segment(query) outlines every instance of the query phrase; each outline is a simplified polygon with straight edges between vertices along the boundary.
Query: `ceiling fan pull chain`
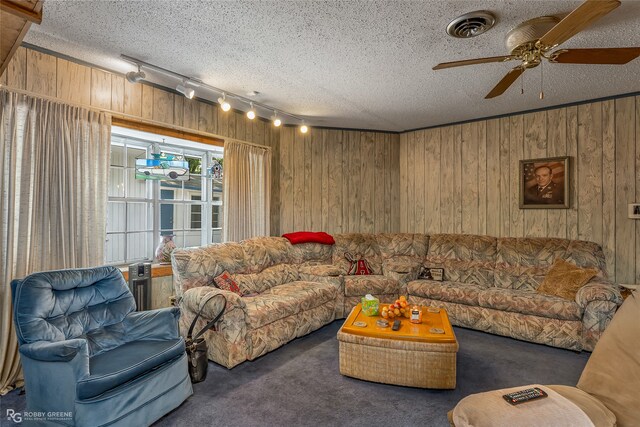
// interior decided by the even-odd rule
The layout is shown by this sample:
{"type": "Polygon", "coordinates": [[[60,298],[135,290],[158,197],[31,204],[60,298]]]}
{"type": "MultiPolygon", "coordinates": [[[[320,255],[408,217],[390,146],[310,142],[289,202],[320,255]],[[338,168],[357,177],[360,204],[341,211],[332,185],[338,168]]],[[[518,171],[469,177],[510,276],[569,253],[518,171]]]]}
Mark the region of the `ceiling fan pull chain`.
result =
{"type": "Polygon", "coordinates": [[[541,76],[540,81],[540,92],[539,96],[540,100],[544,99],[543,84],[543,62],[541,62],[540,65],[541,76]]]}

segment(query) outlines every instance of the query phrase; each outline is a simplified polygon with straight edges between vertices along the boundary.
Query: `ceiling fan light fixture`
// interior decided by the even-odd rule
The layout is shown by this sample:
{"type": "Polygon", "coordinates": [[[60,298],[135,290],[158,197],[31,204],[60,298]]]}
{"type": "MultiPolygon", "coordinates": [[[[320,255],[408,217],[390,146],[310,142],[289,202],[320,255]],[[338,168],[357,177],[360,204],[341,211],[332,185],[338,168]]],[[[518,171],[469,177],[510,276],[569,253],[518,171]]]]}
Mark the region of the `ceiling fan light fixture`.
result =
{"type": "Polygon", "coordinates": [[[492,28],[496,22],[496,18],[490,11],[480,10],[467,13],[456,18],[448,24],[446,31],[450,36],[457,38],[470,38],[482,34],[492,28]]]}

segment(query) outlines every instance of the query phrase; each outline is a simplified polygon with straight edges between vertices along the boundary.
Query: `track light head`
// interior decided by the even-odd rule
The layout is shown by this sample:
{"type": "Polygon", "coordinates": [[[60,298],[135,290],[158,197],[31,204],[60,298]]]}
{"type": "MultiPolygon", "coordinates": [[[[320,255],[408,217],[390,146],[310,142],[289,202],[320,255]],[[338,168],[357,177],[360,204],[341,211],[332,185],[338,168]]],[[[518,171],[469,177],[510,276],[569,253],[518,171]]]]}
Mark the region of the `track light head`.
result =
{"type": "Polygon", "coordinates": [[[280,118],[277,115],[277,111],[274,110],[274,114],[271,118],[272,121],[274,126],[277,127],[281,126],[282,122],[280,118]]]}
{"type": "Polygon", "coordinates": [[[306,124],[303,123],[305,122],[303,122],[300,127],[300,131],[301,133],[306,134],[308,132],[308,128],[306,124]]]}
{"type": "Polygon", "coordinates": [[[224,92],[222,93],[222,97],[219,97],[218,100],[217,100],[222,110],[226,112],[230,110],[231,109],[231,105],[226,101],[226,96],[224,92]]]}
{"type": "Polygon", "coordinates": [[[126,75],[126,79],[131,83],[137,83],[145,79],[146,78],[146,74],[142,70],[141,72],[140,67],[138,67],[138,71],[132,71],[127,73],[126,75]]]}
{"type": "Polygon", "coordinates": [[[251,120],[255,119],[256,115],[256,113],[254,109],[253,103],[250,103],[250,110],[246,112],[247,117],[251,120]]]}
{"type": "Polygon", "coordinates": [[[176,91],[177,91],[184,95],[186,98],[191,99],[194,97],[195,92],[193,88],[187,87],[187,82],[183,80],[183,83],[176,86],[176,91]]]}

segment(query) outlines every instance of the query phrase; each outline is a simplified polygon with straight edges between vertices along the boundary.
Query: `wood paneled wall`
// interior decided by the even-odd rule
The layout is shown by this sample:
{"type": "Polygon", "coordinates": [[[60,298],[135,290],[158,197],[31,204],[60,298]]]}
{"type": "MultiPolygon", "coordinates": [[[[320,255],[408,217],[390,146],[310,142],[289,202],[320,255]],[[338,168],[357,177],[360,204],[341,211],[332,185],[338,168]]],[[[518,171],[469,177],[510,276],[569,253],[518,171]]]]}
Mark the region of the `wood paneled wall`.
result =
{"type": "Polygon", "coordinates": [[[331,233],[362,232],[368,233],[381,232],[397,232],[399,228],[399,163],[399,135],[386,133],[320,129],[313,129],[305,136],[296,129],[286,128],[281,130],[280,153],[280,211],[281,229],[282,233],[301,230],[325,231],[331,233]]]}
{"type": "Polygon", "coordinates": [[[331,233],[350,232],[447,232],[487,234],[497,236],[553,236],[596,241],[604,247],[611,276],[618,282],[640,282],[640,221],[627,219],[627,204],[640,200],[640,100],[636,96],[401,134],[344,130],[312,129],[306,136],[290,126],[278,129],[261,120],[250,121],[240,112],[224,113],[215,105],[197,100],[188,100],[181,95],[145,84],[131,84],[122,76],[30,49],[19,48],[0,81],[9,86],[71,102],[107,109],[162,123],[272,147],[273,160],[271,218],[273,235],[299,230],[323,230],[331,233]],[[521,210],[518,206],[519,159],[564,155],[572,156],[571,208],[566,210],[521,210]]]}
{"type": "Polygon", "coordinates": [[[406,133],[400,136],[400,230],[405,232],[486,234],[496,236],[531,236],[556,237],[594,241],[602,245],[606,256],[610,278],[620,283],[640,283],[640,221],[627,218],[628,203],[640,202],[640,97],[624,97],[616,99],[500,118],[406,133]],[[519,160],[566,155],[571,157],[571,172],[570,209],[519,209],[519,160]]]}
{"type": "Polygon", "coordinates": [[[236,111],[223,112],[217,105],[195,99],[190,100],[181,95],[146,84],[131,84],[123,76],[73,62],[28,48],[20,47],[12,59],[7,69],[0,77],[0,83],[37,94],[54,97],[64,101],[110,110],[168,125],[176,126],[272,147],[272,198],[271,203],[272,225],[272,234],[279,235],[279,196],[279,129],[272,126],[270,122],[263,120],[248,120],[243,113],[236,111]]]}

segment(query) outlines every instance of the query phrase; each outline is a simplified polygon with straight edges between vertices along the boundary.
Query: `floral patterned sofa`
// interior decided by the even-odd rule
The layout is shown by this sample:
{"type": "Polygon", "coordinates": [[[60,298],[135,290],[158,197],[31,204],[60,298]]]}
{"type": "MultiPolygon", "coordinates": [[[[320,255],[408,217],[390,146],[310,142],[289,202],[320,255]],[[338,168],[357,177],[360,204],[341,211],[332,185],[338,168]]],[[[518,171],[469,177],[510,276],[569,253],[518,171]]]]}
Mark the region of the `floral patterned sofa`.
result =
{"type": "Polygon", "coordinates": [[[551,238],[497,238],[486,236],[441,234],[430,236],[428,251],[424,266],[444,268],[445,281],[418,280],[410,281],[407,286],[410,301],[445,308],[453,324],[528,341],[575,350],[592,350],[622,301],[618,287],[607,281],[605,259],[601,247],[593,242],[551,238]],[[579,290],[574,301],[535,292],[556,260],[563,259],[580,267],[597,269],[598,274],[579,290]]]}
{"type": "MultiPolygon", "coordinates": [[[[453,324],[549,345],[577,350],[591,350],[622,300],[618,288],[607,281],[603,253],[598,245],[588,242],[546,238],[514,239],[483,236],[444,234],[430,236],[423,234],[355,234],[335,234],[336,243],[332,246],[310,243],[291,245],[288,240],[278,237],[261,237],[238,242],[175,250],[172,255],[175,291],[182,309],[181,332],[185,334],[203,299],[213,293],[223,293],[227,298],[226,311],[216,330],[205,333],[211,360],[230,368],[246,360],[252,360],[286,343],[347,315],[364,294],[370,293],[387,302],[395,300],[400,294],[407,294],[410,302],[447,308],[453,324]],[[579,291],[575,302],[534,292],[558,256],[579,266],[597,268],[600,274],[579,291]],[[346,252],[364,257],[374,273],[366,276],[347,276],[349,264],[345,257],[346,252]],[[213,287],[213,278],[227,270],[242,290],[242,296],[213,287]],[[444,268],[444,281],[418,279],[421,269],[426,266],[444,268]]],[[[216,299],[204,308],[200,328],[220,310],[216,299]]]]}

